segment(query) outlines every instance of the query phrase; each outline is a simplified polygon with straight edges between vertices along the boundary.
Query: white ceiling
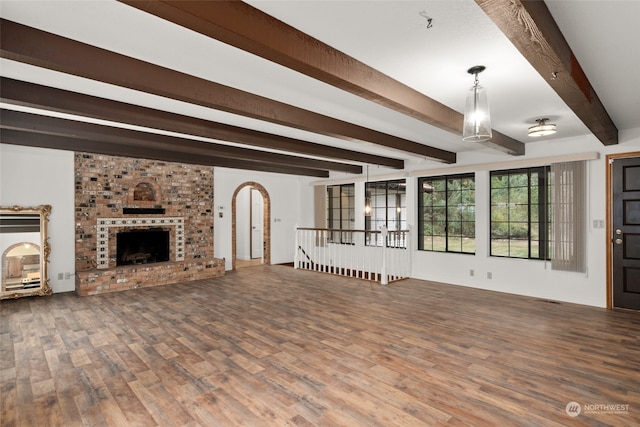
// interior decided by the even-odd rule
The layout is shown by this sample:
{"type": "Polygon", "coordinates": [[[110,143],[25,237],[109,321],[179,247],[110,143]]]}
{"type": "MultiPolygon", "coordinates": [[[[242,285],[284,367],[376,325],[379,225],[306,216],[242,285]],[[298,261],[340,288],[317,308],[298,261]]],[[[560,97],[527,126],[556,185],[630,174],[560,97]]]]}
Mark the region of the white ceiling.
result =
{"type": "MultiPolygon", "coordinates": [[[[252,1],[248,3],[462,113],[466,92],[474,79],[465,71],[473,65],[486,65],[486,71],[480,75],[480,82],[488,90],[493,128],[506,135],[529,144],[536,142],[525,134],[537,118],[548,117],[558,125],[557,139],[590,134],[588,130],[476,4],[473,0],[421,1],[252,1]]],[[[0,16],[7,19],[320,113],[435,147],[455,152],[491,150],[477,144],[462,143],[459,136],[446,132],[283,67],[112,0],[80,1],[28,1],[0,0],[0,16]]],[[[636,21],[640,14],[640,1],[584,0],[546,0],[547,5],[608,112],[619,129],[640,128],[640,26],[636,21]]],[[[121,88],[3,59],[0,63],[0,75],[27,81],[320,143],[424,163],[418,156],[360,142],[346,141],[121,88]]]]}

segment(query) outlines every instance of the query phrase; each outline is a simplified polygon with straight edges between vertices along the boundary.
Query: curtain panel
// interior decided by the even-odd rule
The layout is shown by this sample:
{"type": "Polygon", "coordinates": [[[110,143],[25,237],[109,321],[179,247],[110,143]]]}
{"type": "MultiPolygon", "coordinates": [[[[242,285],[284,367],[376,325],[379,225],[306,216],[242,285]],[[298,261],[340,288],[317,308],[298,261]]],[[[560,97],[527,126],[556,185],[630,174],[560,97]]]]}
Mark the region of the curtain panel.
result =
{"type": "Polygon", "coordinates": [[[587,195],[587,185],[586,164],[584,160],[575,162],[557,163],[551,164],[552,196],[552,218],[551,223],[552,237],[552,245],[551,264],[553,270],[559,270],[577,272],[586,272],[586,233],[587,211],[586,201],[587,195]]]}

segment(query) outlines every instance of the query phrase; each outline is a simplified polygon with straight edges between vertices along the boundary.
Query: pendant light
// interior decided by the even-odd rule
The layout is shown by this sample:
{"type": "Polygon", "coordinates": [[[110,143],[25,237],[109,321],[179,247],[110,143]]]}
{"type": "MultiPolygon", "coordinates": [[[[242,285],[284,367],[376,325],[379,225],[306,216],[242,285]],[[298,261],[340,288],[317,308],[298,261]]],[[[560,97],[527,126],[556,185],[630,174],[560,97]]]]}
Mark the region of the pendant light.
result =
{"type": "Polygon", "coordinates": [[[556,124],[550,124],[546,123],[549,118],[542,118],[535,121],[539,124],[533,126],[529,128],[528,132],[528,136],[533,137],[538,137],[550,135],[556,133],[556,124]]]}
{"type": "Polygon", "coordinates": [[[364,210],[365,216],[371,216],[371,200],[368,194],[367,194],[368,174],[369,170],[369,166],[367,164],[366,171],[365,192],[365,205],[364,210]]]}
{"type": "Polygon", "coordinates": [[[474,83],[467,95],[465,106],[464,122],[463,129],[463,141],[468,142],[480,142],[489,140],[492,135],[489,107],[485,88],[479,85],[478,74],[485,70],[485,66],[475,66],[466,71],[470,74],[474,75],[474,83]]]}

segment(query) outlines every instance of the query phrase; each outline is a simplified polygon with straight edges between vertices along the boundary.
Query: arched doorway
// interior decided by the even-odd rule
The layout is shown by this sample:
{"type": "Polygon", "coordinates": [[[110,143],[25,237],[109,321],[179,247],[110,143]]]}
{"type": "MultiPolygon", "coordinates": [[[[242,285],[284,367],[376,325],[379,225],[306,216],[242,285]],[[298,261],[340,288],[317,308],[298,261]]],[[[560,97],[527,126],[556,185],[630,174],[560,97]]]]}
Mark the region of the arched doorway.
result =
{"type": "Polygon", "coordinates": [[[263,264],[270,264],[271,233],[270,230],[270,198],[268,193],[264,187],[258,183],[254,182],[245,182],[236,188],[232,198],[232,269],[236,270],[237,243],[236,239],[237,233],[237,215],[238,195],[243,188],[248,187],[259,192],[262,197],[263,213],[263,239],[264,243],[263,260],[263,264]]]}

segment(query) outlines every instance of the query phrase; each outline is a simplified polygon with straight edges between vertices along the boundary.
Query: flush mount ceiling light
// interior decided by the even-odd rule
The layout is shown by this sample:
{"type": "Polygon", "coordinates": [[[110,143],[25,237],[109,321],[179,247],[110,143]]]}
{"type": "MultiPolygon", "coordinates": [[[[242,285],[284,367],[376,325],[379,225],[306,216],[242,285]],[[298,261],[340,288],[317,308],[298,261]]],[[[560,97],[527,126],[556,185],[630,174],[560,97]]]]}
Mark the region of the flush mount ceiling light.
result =
{"type": "Polygon", "coordinates": [[[542,118],[535,121],[539,124],[533,126],[529,128],[528,133],[529,137],[538,137],[550,135],[556,133],[556,124],[549,124],[545,122],[550,119],[546,118],[542,118]]]}
{"type": "Polygon", "coordinates": [[[467,95],[465,106],[464,122],[463,129],[463,141],[480,142],[489,140],[492,135],[489,107],[485,88],[479,85],[478,74],[485,70],[486,66],[475,66],[466,71],[470,74],[473,74],[475,78],[474,83],[467,95]]]}

